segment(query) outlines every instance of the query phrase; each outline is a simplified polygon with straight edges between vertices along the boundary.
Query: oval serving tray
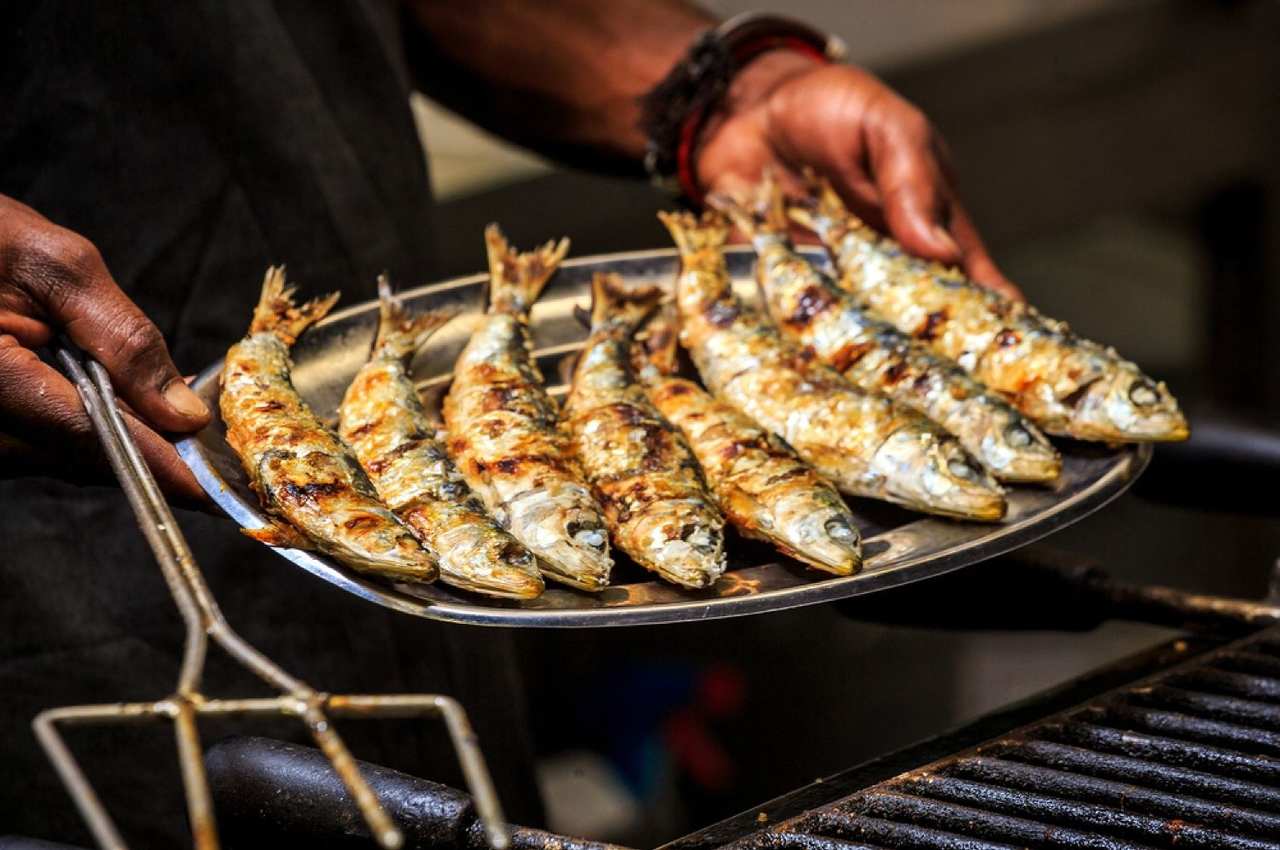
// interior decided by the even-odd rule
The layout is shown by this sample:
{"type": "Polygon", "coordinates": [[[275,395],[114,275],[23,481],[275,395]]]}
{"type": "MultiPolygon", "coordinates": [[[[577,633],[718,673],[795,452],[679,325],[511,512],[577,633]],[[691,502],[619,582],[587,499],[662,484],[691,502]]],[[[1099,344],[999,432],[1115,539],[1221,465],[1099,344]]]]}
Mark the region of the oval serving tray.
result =
{"type": "MultiPolygon", "coordinates": [[[[1090,444],[1057,441],[1065,459],[1062,476],[1052,487],[1009,487],[1009,515],[998,524],[967,523],[927,517],[868,500],[849,500],[863,530],[865,566],[857,576],[834,577],[780,558],[770,547],[730,535],[730,569],[712,588],[692,592],[664,583],[620,557],[610,588],[594,595],[551,584],[539,599],[519,602],[495,600],[436,584],[422,586],[394,583],[360,575],[315,552],[278,548],[273,551],[303,569],[362,598],[409,614],[458,623],[530,627],[583,627],[670,623],[754,614],[846,598],[935,576],[994,557],[1043,537],[1090,514],[1122,493],[1145,467],[1151,455],[1150,445],[1112,449],[1090,444]]],[[[597,271],[618,271],[628,282],[670,285],[678,264],[673,249],[575,258],[566,262],[532,312],[537,360],[554,393],[562,392],[561,364],[579,348],[587,334],[573,317],[573,306],[586,303],[590,276],[597,271]]],[[[319,416],[333,417],[347,385],[368,355],[376,325],[377,303],[370,302],[341,309],[305,334],[294,349],[294,384],[319,416]]],[[[215,413],[220,361],[201,372],[193,386],[215,412],[214,423],[178,444],[179,452],[214,501],[241,527],[258,528],[266,522],[236,457],[225,442],[223,425],[215,413]]],[[[460,302],[468,311],[437,333],[414,361],[413,372],[429,410],[437,410],[454,362],[479,318],[487,275],[481,274],[408,290],[402,296],[416,310],[460,302]]],[[[742,297],[754,300],[753,255],[748,248],[727,251],[730,268],[742,297]]],[[[819,251],[805,252],[825,265],[819,251]]]]}

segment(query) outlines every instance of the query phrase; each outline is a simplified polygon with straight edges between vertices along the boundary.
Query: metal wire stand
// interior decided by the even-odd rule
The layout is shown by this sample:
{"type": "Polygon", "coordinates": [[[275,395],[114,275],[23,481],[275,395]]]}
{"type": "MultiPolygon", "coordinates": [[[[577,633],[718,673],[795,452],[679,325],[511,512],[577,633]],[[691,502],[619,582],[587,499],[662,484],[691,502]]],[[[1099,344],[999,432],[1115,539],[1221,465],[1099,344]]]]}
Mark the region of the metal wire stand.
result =
{"type": "Polygon", "coordinates": [[[196,723],[201,715],[284,715],[300,719],[352,796],[378,845],[389,850],[402,846],[403,836],[367,783],[346,746],[330,722],[329,717],[377,718],[435,716],[444,720],[491,847],[501,850],[509,845],[510,835],[486,764],[464,710],[453,698],[440,695],[335,695],[321,692],[292,676],[240,637],[225,620],[158,486],[127,428],[105,368],[68,343],[56,351],[58,361],[76,386],[117,477],[158,562],[186,627],[185,648],[175,693],[155,702],[99,704],[48,709],[33,720],[34,731],[100,846],[106,850],[126,850],[127,845],[59,732],[59,725],[115,724],[166,721],[173,723],[194,846],[199,850],[215,850],[220,846],[196,723]],[[273,698],[209,699],[199,690],[210,639],[281,694],[273,698]]]}

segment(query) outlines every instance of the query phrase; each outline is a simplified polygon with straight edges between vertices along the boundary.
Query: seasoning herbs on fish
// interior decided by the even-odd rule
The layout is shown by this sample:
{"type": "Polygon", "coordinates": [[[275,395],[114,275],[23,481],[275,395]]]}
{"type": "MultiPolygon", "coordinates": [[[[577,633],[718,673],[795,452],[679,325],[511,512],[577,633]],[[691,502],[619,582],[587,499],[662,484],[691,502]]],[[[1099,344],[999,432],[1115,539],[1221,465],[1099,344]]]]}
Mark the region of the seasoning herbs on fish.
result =
{"type": "Polygon", "coordinates": [[[578,458],[602,506],[614,544],[641,565],[671,582],[690,588],[709,587],[724,571],[723,521],[705,485],[695,457],[676,428],[661,417],[634,376],[630,364],[632,338],[639,324],[656,305],[662,294],[655,288],[627,291],[617,275],[597,274],[592,281],[591,334],[578,360],[563,415],[578,458]]]}
{"type": "Polygon", "coordinates": [[[769,542],[786,555],[814,567],[839,575],[849,575],[861,567],[861,539],[853,517],[837,491],[779,439],[727,404],[718,401],[696,383],[677,376],[676,353],[678,324],[673,303],[667,303],[643,326],[633,351],[636,372],[646,386],[650,399],[664,418],[680,429],[701,466],[710,489],[725,517],[745,536],[769,542]]]}
{"type": "Polygon", "coordinates": [[[959,365],[988,387],[1004,394],[1026,416],[1048,433],[1088,440],[1115,442],[1184,440],[1189,434],[1187,422],[1165,384],[1153,381],[1111,349],[1074,336],[1065,324],[1045,317],[1024,303],[1009,300],[964,278],[961,273],[907,255],[897,243],[878,234],[848,211],[827,182],[814,180],[810,200],[790,207],[791,218],[817,233],[841,272],[840,285],[856,296],[867,309],[959,365]]]}
{"type": "Polygon", "coordinates": [[[380,322],[370,361],[357,373],[339,408],[339,434],[355,453],[385,503],[411,529],[438,561],[441,582],[493,597],[534,598],[544,590],[534,556],[490,517],[436,439],[407,368],[408,362],[433,332],[453,318],[454,311],[439,310],[412,317],[392,294],[385,278],[379,280],[380,322]]]}
{"type": "Polygon", "coordinates": [[[568,251],[567,239],[521,255],[512,249],[494,224],[485,231],[490,269],[489,309],[457,361],[452,385],[443,408],[448,437],[447,447],[466,480],[500,524],[537,556],[543,573],[550,578],[583,590],[599,590],[607,586],[612,565],[603,517],[574,459],[568,438],[558,424],[558,408],[545,392],[533,356],[528,312],[568,251]]]}
{"type": "Polygon", "coordinates": [[[999,487],[957,442],[915,413],[892,403],[886,397],[861,391],[835,371],[818,363],[813,353],[786,342],[760,312],[745,305],[733,294],[722,247],[729,229],[722,216],[710,212],[700,220],[688,214],[659,213],[679,248],[681,266],[676,285],[682,342],[689,351],[709,391],[791,445],[802,458],[845,493],[891,501],[925,512],[970,519],[993,520],[1003,517],[1006,505],[999,487]]]}
{"type": "Polygon", "coordinates": [[[267,512],[293,526],[251,532],[251,536],[276,545],[305,543],[358,570],[406,581],[432,581],[438,573],[435,561],[409,530],[379,501],[376,491],[349,450],[311,411],[292,386],[289,350],[304,329],[323,318],[337,300],[336,294],[296,306],[281,267],[267,272],[248,335],[228,350],[221,377],[220,407],[228,443],[240,458],[252,487],[267,512]]]}
{"type": "Polygon", "coordinates": [[[723,197],[712,199],[752,241],[757,252],[756,277],[768,310],[783,335],[809,349],[863,390],[883,393],[896,402],[921,413],[957,437],[963,447],[1000,481],[1041,482],[1055,480],[1061,469],[1061,457],[1044,436],[1004,400],[988,390],[952,362],[936,356],[886,322],[869,317],[854,298],[794,250],[787,233],[788,223],[780,186],[767,176],[752,208],[723,197]]]}

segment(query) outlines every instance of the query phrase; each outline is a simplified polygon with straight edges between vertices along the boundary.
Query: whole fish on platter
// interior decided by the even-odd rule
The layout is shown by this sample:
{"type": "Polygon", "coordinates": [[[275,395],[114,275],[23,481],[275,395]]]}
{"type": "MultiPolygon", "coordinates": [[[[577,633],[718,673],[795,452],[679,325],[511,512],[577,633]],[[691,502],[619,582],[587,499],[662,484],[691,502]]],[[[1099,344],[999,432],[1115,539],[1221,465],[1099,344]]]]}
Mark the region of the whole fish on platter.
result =
{"type": "Polygon", "coordinates": [[[248,533],[269,544],[314,548],[357,570],[405,581],[431,581],[437,576],[437,564],[412,533],[382,502],[354,456],[333,431],[324,425],[301,399],[291,382],[290,348],[304,329],[323,318],[337,300],[336,294],[297,306],[285,284],[284,268],[268,269],[248,335],[228,350],[221,375],[220,409],[229,445],[239,456],[254,491],[268,513],[289,524],[248,533]]]}
{"type": "Polygon", "coordinates": [[[434,331],[449,321],[456,313],[443,310],[411,316],[393,295],[385,277],[379,279],[380,323],[371,356],[348,388],[339,409],[339,434],[355,453],[386,505],[413,530],[438,561],[441,582],[485,595],[510,598],[534,598],[545,588],[533,555],[490,517],[436,439],[406,365],[434,331]]]}
{"type": "Polygon", "coordinates": [[[726,197],[713,197],[712,202],[728,214],[739,228],[750,237],[758,255],[756,278],[771,317],[786,337],[809,349],[863,390],[880,393],[924,415],[958,438],[962,446],[1001,482],[1043,482],[1055,480],[1061,470],[1061,457],[1045,437],[1006,401],[977,382],[954,363],[931,353],[888,323],[868,316],[856,299],[794,250],[788,234],[788,221],[780,186],[766,175],[751,206],[726,197]]]}
{"type": "Polygon", "coordinates": [[[448,436],[447,447],[466,480],[500,524],[536,555],[545,576],[576,588],[593,591],[607,587],[612,566],[604,520],[576,462],[567,437],[559,425],[557,405],[547,394],[533,356],[528,313],[568,250],[567,239],[521,255],[511,248],[495,224],[484,231],[490,268],[489,303],[486,315],[459,357],[443,410],[448,436]]]}
{"type": "Polygon", "coordinates": [[[958,272],[907,255],[897,243],[878,234],[847,210],[829,183],[814,180],[811,198],[788,208],[792,219],[817,233],[841,271],[840,285],[857,297],[864,307],[959,365],[988,387],[1002,393],[1026,416],[1049,434],[1109,442],[1177,441],[1190,435],[1187,422],[1164,383],[1155,382],[1111,349],[1077,337],[1064,324],[1043,316],[1026,304],[1007,299],[966,279],[958,272]]]}
{"type": "Polygon", "coordinates": [[[603,508],[614,543],[639,564],[667,580],[690,589],[711,586],[725,570],[723,520],[707,490],[695,457],[678,430],[659,414],[631,369],[632,336],[663,294],[655,288],[628,291],[618,276],[600,273],[592,279],[591,333],[578,359],[563,415],[577,456],[603,508]]]}
{"type": "Polygon", "coordinates": [[[958,442],[915,413],[879,395],[860,390],[835,371],[817,361],[815,355],[786,341],[764,315],[742,303],[733,293],[722,248],[729,229],[722,215],[709,213],[700,220],[689,214],[659,213],[678,246],[681,264],[676,283],[676,301],[681,319],[680,340],[689,351],[709,391],[785,440],[802,458],[845,493],[895,502],[928,513],[979,520],[1000,520],[1007,508],[1000,488],[958,442]]]}
{"type": "Polygon", "coordinates": [[[658,412],[681,431],[703,470],[710,489],[725,517],[745,536],[769,542],[786,555],[818,569],[840,575],[851,575],[861,566],[861,541],[855,520],[837,491],[780,439],[757,425],[736,409],[717,400],[699,385],[676,374],[678,322],[672,302],[664,303],[637,335],[633,355],[636,370],[658,412]]]}

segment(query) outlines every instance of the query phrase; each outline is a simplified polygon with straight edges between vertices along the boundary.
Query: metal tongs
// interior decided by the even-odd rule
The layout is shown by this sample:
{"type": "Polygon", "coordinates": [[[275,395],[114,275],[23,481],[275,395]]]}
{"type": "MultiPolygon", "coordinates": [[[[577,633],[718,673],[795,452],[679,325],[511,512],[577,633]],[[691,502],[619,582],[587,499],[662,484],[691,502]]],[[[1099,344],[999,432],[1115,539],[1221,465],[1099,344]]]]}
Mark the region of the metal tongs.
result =
{"type": "Polygon", "coordinates": [[[33,722],[36,735],[98,843],[105,850],[125,850],[126,843],[58,731],[59,724],[108,724],[171,721],[174,728],[194,846],[200,850],[214,850],[220,846],[196,723],[200,715],[285,715],[300,719],[350,793],[379,846],[393,850],[403,844],[403,836],[369,786],[328,717],[383,717],[438,716],[444,721],[492,848],[507,848],[511,838],[485,761],[464,710],[453,698],[440,695],[337,695],[321,692],[286,672],[239,636],[223,616],[168,505],[127,428],[106,369],[65,340],[56,351],[57,360],[77,388],[105,452],[157,560],[186,627],[185,649],[175,693],[158,701],[74,706],[44,710],[33,722]],[[223,699],[206,697],[200,689],[209,639],[281,694],[272,698],[223,699]]]}

